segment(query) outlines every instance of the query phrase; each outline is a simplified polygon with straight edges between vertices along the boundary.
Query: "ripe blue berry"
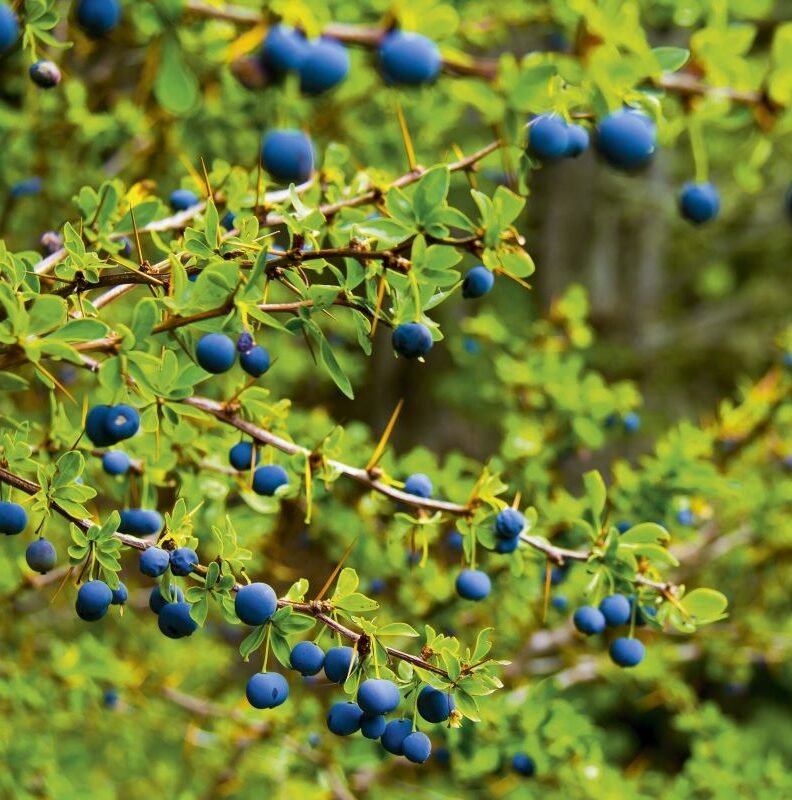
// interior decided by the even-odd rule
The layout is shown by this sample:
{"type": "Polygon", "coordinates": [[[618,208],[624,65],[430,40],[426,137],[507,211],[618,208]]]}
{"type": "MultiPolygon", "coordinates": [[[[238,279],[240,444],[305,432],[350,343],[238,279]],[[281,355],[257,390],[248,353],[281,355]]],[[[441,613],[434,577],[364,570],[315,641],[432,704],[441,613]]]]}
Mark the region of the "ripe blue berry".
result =
{"type": "Polygon", "coordinates": [[[386,727],[386,719],[384,715],[370,715],[364,714],[361,719],[360,725],[360,729],[363,736],[369,739],[375,740],[380,738],[384,732],[386,727]]]}
{"type": "Polygon", "coordinates": [[[403,740],[402,747],[404,756],[410,761],[417,764],[422,764],[428,759],[431,753],[431,742],[427,736],[421,732],[417,731],[410,734],[403,740]]]}
{"type": "Polygon", "coordinates": [[[556,114],[542,114],[534,119],[528,126],[528,150],[530,155],[538,159],[550,161],[560,159],[566,156],[569,145],[569,136],[566,122],[556,114]]]}
{"type": "Polygon", "coordinates": [[[14,45],[18,38],[19,34],[19,25],[17,16],[14,12],[7,4],[3,3],[0,7],[0,51],[4,51],[9,49],[14,45]]]}
{"type": "Polygon", "coordinates": [[[157,511],[153,510],[133,508],[120,511],[120,520],[118,528],[119,532],[139,536],[147,536],[159,533],[163,525],[163,521],[161,516],[157,511]]]}
{"type": "Polygon", "coordinates": [[[260,460],[260,454],[251,442],[247,441],[242,441],[233,446],[229,452],[229,460],[233,468],[241,471],[247,470],[251,467],[251,463],[258,464],[260,460]]]}
{"type": "Polygon", "coordinates": [[[403,745],[404,741],[412,732],[413,725],[411,720],[407,719],[397,719],[387,723],[385,730],[381,738],[381,743],[385,750],[395,755],[404,755],[403,745]]]}
{"type": "Polygon", "coordinates": [[[260,346],[254,346],[248,351],[240,354],[240,365],[245,372],[254,377],[259,377],[268,371],[270,364],[270,356],[267,350],[260,346]]]}
{"type": "Polygon", "coordinates": [[[32,64],[29,69],[30,76],[34,83],[40,87],[46,89],[55,87],[61,82],[61,73],[57,65],[51,61],[43,60],[39,60],[32,64]]]}
{"type": "Polygon", "coordinates": [[[300,88],[303,93],[313,95],[320,94],[333,88],[342,82],[348,75],[350,63],[346,47],[339,42],[330,38],[323,37],[318,40],[309,43],[305,50],[304,56],[298,68],[300,79],[300,88]]]}
{"type": "Polygon", "coordinates": [[[108,708],[116,708],[118,704],[119,698],[119,694],[117,690],[113,689],[106,689],[103,695],[103,701],[104,705],[108,708]]]}
{"type": "Polygon", "coordinates": [[[561,595],[556,595],[551,598],[551,604],[553,608],[562,613],[567,611],[569,605],[569,601],[565,596],[561,595]]]}
{"type": "Polygon", "coordinates": [[[325,656],[324,667],[325,674],[328,680],[341,684],[345,682],[352,669],[357,662],[357,655],[351,647],[345,646],[337,646],[328,650],[325,656]]]}
{"type": "Polygon", "coordinates": [[[610,656],[613,662],[622,667],[629,668],[637,666],[643,660],[645,653],[645,648],[641,641],[637,639],[622,637],[613,641],[609,649],[610,656]]]}
{"type": "Polygon", "coordinates": [[[27,513],[21,505],[13,502],[0,501],[0,533],[8,535],[16,535],[21,533],[27,525],[28,519],[27,513]]]}
{"type": "Polygon", "coordinates": [[[276,672],[266,672],[253,675],[249,680],[246,687],[246,696],[248,701],[255,709],[271,709],[282,705],[288,697],[289,691],[288,684],[284,676],[276,672]]]}
{"type": "Polygon", "coordinates": [[[81,28],[92,38],[100,38],[115,28],[119,23],[121,16],[121,9],[119,0],[79,0],[77,7],[77,20],[81,28]]]}
{"type": "Polygon", "coordinates": [[[240,620],[247,625],[256,626],[264,624],[274,615],[277,609],[277,595],[269,585],[262,582],[242,586],[238,591],[235,600],[235,611],[240,620]]]}
{"type": "Polygon", "coordinates": [[[682,525],[688,526],[692,526],[695,521],[695,517],[692,510],[688,508],[684,508],[679,510],[676,515],[678,523],[682,525]]]}
{"type": "Polygon", "coordinates": [[[26,561],[30,569],[41,574],[45,574],[55,566],[57,562],[57,554],[53,545],[47,539],[41,538],[30,543],[27,548],[25,555],[26,561]]]}
{"type": "Polygon", "coordinates": [[[622,534],[629,530],[634,524],[630,521],[619,521],[616,525],[618,532],[622,534]]]}
{"type": "Polygon", "coordinates": [[[150,547],[142,552],[139,561],[139,568],[141,573],[149,577],[158,577],[166,571],[170,563],[170,558],[168,553],[163,549],[156,547],[150,547]]]}
{"type": "Polygon", "coordinates": [[[165,603],[158,616],[158,624],[161,632],[168,638],[177,639],[190,636],[197,629],[198,625],[192,618],[190,614],[190,604],[185,601],[165,603]]]}
{"type": "Polygon", "coordinates": [[[255,345],[255,341],[253,335],[248,331],[243,331],[239,336],[237,342],[237,349],[239,353],[248,353],[255,345]]]}
{"type": "Polygon", "coordinates": [[[113,444],[114,442],[106,427],[106,422],[111,409],[110,405],[98,405],[91,408],[86,415],[85,428],[86,434],[93,444],[98,447],[104,447],[113,444]]]}
{"type": "Polygon", "coordinates": [[[391,680],[373,678],[365,680],[359,687],[357,695],[357,703],[366,714],[372,715],[389,713],[397,707],[401,698],[398,687],[391,680]]]}
{"type": "Polygon", "coordinates": [[[357,732],[360,728],[363,712],[356,703],[348,702],[338,702],[332,706],[327,715],[327,727],[333,733],[340,736],[347,736],[357,732]]]}
{"type": "Polygon", "coordinates": [[[196,348],[196,357],[199,365],[208,372],[215,374],[223,373],[231,369],[236,358],[236,348],[232,340],[223,333],[210,333],[203,336],[199,341],[196,348]]]}
{"type": "Polygon", "coordinates": [[[265,496],[273,496],[278,488],[288,484],[288,475],[284,468],[278,465],[272,465],[259,466],[255,471],[253,478],[253,491],[258,494],[265,496]]]}
{"type": "Polygon", "coordinates": [[[124,451],[106,451],[102,457],[102,465],[105,472],[110,475],[114,476],[123,475],[128,471],[131,464],[131,459],[124,451]]]}
{"type": "Polygon", "coordinates": [[[325,657],[324,651],[315,642],[303,641],[296,644],[292,650],[290,656],[291,667],[304,676],[312,676],[318,674],[324,665],[325,657]]]}
{"type": "Polygon", "coordinates": [[[176,576],[187,576],[192,572],[194,567],[199,561],[198,557],[194,550],[186,547],[180,547],[170,552],[170,566],[172,574],[176,576]]]}
{"type": "Polygon", "coordinates": [[[455,584],[458,595],[464,599],[475,601],[479,601],[487,597],[491,590],[491,582],[489,576],[481,570],[467,569],[461,572],[458,576],[455,584]]]}
{"type": "Polygon", "coordinates": [[[516,509],[508,507],[502,510],[497,514],[495,522],[495,531],[497,536],[504,539],[512,539],[518,537],[526,527],[526,520],[523,514],[516,509]]]}
{"type": "Polygon", "coordinates": [[[140,425],[140,419],[139,412],[134,408],[126,404],[119,404],[109,408],[106,414],[104,425],[108,435],[112,439],[114,443],[120,441],[130,438],[138,432],[140,425]]]}
{"type": "Polygon", "coordinates": [[[446,544],[449,549],[457,552],[463,550],[464,538],[460,532],[455,529],[448,532],[446,539],[446,544]]]}
{"type": "Polygon", "coordinates": [[[517,773],[526,777],[530,777],[534,776],[536,770],[536,766],[534,761],[531,757],[524,753],[520,752],[515,754],[512,759],[512,767],[517,773]]]}
{"type": "Polygon", "coordinates": [[[614,168],[625,170],[635,170],[647,165],[655,152],[656,144],[656,130],[653,121],[643,113],[631,110],[621,109],[606,116],[597,124],[595,144],[599,153],[614,168]]]}
{"type": "Polygon", "coordinates": [[[576,157],[580,155],[588,149],[590,139],[588,131],[581,125],[573,124],[568,126],[567,130],[568,138],[568,145],[565,153],[565,157],[576,157]]]}
{"type": "Polygon", "coordinates": [[[603,599],[599,605],[599,609],[605,619],[607,625],[611,627],[616,627],[627,624],[630,620],[631,614],[631,606],[628,598],[620,594],[614,594],[603,599]]]}
{"type": "Polygon", "coordinates": [[[307,45],[307,41],[302,33],[285,25],[278,24],[271,27],[264,40],[259,56],[263,64],[274,73],[279,74],[298,69],[305,56],[307,45]]]}
{"type": "Polygon", "coordinates": [[[227,231],[231,231],[234,227],[236,216],[232,211],[227,211],[220,221],[221,226],[227,231]]]}
{"type": "Polygon", "coordinates": [[[170,195],[169,200],[171,208],[177,212],[186,210],[199,204],[200,200],[198,196],[193,192],[189,190],[180,188],[173,191],[170,195]]]}
{"type": "Polygon", "coordinates": [[[111,605],[124,605],[128,599],[128,592],[127,588],[123,582],[119,582],[118,588],[112,590],[112,596],[111,605]]]}
{"type": "Polygon", "coordinates": [[[510,539],[498,538],[495,544],[494,549],[495,552],[501,554],[509,554],[517,550],[520,544],[520,540],[518,536],[510,539]]]}
{"type": "Polygon", "coordinates": [[[181,589],[171,584],[168,591],[168,598],[162,597],[161,586],[155,586],[151,591],[149,598],[149,608],[154,614],[159,614],[166,605],[171,602],[180,602],[184,601],[184,595],[181,589]]]}
{"type": "Polygon", "coordinates": [[[455,702],[452,696],[431,686],[425,686],[418,695],[417,704],[418,712],[424,720],[433,723],[438,723],[446,721],[451,713],[455,708],[455,702]]]}
{"type": "Polygon", "coordinates": [[[75,609],[79,617],[86,621],[96,621],[105,615],[112,601],[112,592],[108,585],[102,581],[92,580],[82,585],[78,591],[75,609]]]}
{"type": "Polygon", "coordinates": [[[573,616],[573,623],[577,630],[586,635],[594,635],[603,632],[606,626],[606,621],[602,612],[598,609],[591,606],[584,606],[577,609],[573,616]]]}
{"type": "Polygon", "coordinates": [[[462,285],[462,296],[466,299],[474,299],[479,298],[487,294],[492,288],[494,284],[494,273],[483,265],[479,265],[469,270],[464,279],[462,285]]]}
{"type": "Polygon", "coordinates": [[[628,412],[623,419],[623,426],[626,432],[631,433],[637,432],[640,428],[641,422],[640,416],[634,412],[628,412]]]}
{"type": "Polygon", "coordinates": [[[275,179],[284,183],[292,183],[299,184],[308,180],[313,173],[315,160],[313,146],[309,137],[300,131],[296,130],[275,130],[268,132],[263,141],[261,153],[262,163],[264,167],[275,179]]]}
{"type": "Polygon", "coordinates": [[[684,185],[679,196],[679,209],[684,218],[694,224],[700,225],[712,220],[717,216],[720,208],[720,197],[717,188],[711,183],[701,183],[697,184],[691,182],[684,185]]]}
{"type": "Polygon", "coordinates": [[[425,356],[432,348],[433,344],[432,335],[428,327],[421,323],[414,322],[400,324],[392,333],[392,345],[397,354],[409,359],[414,359],[425,356]]]}
{"type": "Polygon", "coordinates": [[[436,44],[431,39],[416,33],[395,31],[386,35],[379,48],[379,61],[381,70],[387,82],[412,86],[430,83],[436,79],[442,66],[442,60],[436,44]]]}
{"type": "Polygon", "coordinates": [[[433,486],[431,480],[427,475],[420,473],[416,473],[411,475],[405,480],[404,491],[409,494],[425,499],[431,498],[433,491],[433,486]]]}

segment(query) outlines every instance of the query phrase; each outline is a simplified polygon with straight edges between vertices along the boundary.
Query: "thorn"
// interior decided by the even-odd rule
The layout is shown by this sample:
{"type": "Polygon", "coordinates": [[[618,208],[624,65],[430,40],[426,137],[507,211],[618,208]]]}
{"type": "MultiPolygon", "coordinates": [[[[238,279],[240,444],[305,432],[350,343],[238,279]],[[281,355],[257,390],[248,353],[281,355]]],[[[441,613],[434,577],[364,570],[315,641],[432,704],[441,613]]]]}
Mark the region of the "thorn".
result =
{"type": "Polygon", "coordinates": [[[200,160],[201,164],[204,178],[206,191],[208,200],[213,200],[213,195],[207,170],[203,157],[201,155],[200,160]]]}
{"type": "Polygon", "coordinates": [[[384,271],[380,277],[377,295],[377,300],[374,312],[370,334],[372,340],[375,334],[384,298],[386,283],[384,271]]]}
{"type": "Polygon", "coordinates": [[[515,509],[519,509],[521,498],[521,492],[518,491],[516,494],[512,503],[512,508],[515,509]]]}
{"type": "Polygon", "coordinates": [[[77,402],[71,393],[45,368],[40,364],[34,364],[35,368],[45,375],[49,380],[69,398],[75,405],[77,402]]]}
{"type": "Polygon", "coordinates": [[[404,143],[410,172],[416,172],[416,166],[415,155],[410,134],[407,126],[406,121],[401,104],[397,100],[396,105],[396,109],[399,123],[404,143]]]}
{"type": "Polygon", "coordinates": [[[130,205],[130,215],[133,227],[133,232],[135,237],[138,254],[138,262],[141,267],[143,263],[143,257],[142,248],[140,240],[139,233],[137,225],[134,214],[134,208],[130,205]]]}
{"type": "Polygon", "coordinates": [[[358,540],[356,537],[347,548],[336,566],[328,579],[314,600],[320,601],[324,596],[334,581],[358,540]]]}
{"type": "Polygon", "coordinates": [[[374,468],[383,454],[388,441],[397,421],[403,406],[404,400],[402,397],[398,402],[374,451],[366,467],[367,472],[374,468]]]}
{"type": "Polygon", "coordinates": [[[552,571],[551,562],[547,559],[546,564],[544,587],[544,593],[543,610],[542,623],[545,624],[547,616],[549,602],[549,598],[551,586],[552,571]]]}

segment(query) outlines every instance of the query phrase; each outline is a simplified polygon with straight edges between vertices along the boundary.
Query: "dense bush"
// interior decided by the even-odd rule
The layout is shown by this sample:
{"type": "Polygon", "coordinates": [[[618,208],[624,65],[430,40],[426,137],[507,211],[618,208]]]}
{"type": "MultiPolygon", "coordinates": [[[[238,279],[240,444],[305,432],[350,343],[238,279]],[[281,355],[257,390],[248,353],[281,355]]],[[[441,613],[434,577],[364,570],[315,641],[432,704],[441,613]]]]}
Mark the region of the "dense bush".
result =
{"type": "Polygon", "coordinates": [[[0,251],[0,532],[0,589],[5,607],[0,677],[2,795],[12,797],[383,797],[789,797],[788,602],[792,447],[792,344],[783,279],[790,250],[791,23],[772,2],[437,0],[226,3],[195,0],[28,0],[0,6],[4,202],[0,251]]]}

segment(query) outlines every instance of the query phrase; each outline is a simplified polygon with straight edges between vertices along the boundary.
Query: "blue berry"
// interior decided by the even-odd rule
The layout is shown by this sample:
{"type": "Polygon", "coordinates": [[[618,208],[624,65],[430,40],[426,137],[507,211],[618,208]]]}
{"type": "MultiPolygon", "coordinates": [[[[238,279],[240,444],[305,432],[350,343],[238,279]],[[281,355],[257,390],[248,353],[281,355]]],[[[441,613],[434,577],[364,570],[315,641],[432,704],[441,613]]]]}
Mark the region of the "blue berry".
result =
{"type": "Polygon", "coordinates": [[[223,333],[210,333],[203,336],[199,341],[196,348],[196,357],[199,365],[208,372],[215,374],[221,374],[231,369],[236,358],[236,348],[232,340],[223,333]]]}
{"type": "Polygon", "coordinates": [[[397,719],[387,723],[385,730],[381,738],[381,743],[385,750],[395,755],[404,755],[403,745],[404,741],[412,732],[413,727],[411,719],[397,719]]]}
{"type": "Polygon", "coordinates": [[[518,549],[520,544],[520,540],[518,536],[510,539],[498,538],[494,547],[494,552],[501,554],[508,554],[512,553],[518,549]]]}
{"type": "Polygon", "coordinates": [[[303,93],[313,95],[320,94],[333,88],[342,82],[348,75],[350,63],[346,47],[339,42],[330,38],[323,37],[316,41],[309,43],[305,50],[304,56],[298,68],[300,79],[300,88],[303,93]]]}
{"type": "Polygon", "coordinates": [[[526,777],[534,777],[536,770],[536,766],[534,760],[525,753],[519,752],[514,755],[512,759],[512,767],[517,773],[526,777]]]}
{"type": "Polygon", "coordinates": [[[565,154],[566,157],[576,157],[580,155],[588,149],[590,140],[588,131],[581,125],[573,124],[568,126],[567,130],[568,138],[568,145],[565,154]]]}
{"type": "Polygon", "coordinates": [[[108,33],[118,25],[121,17],[121,9],[119,0],[79,0],[77,6],[77,20],[81,28],[92,38],[100,38],[108,33]]]}
{"type": "Polygon", "coordinates": [[[184,211],[199,204],[200,200],[198,196],[192,191],[185,189],[177,189],[170,193],[169,201],[171,208],[177,212],[184,211]]]}
{"type": "Polygon", "coordinates": [[[190,574],[199,560],[195,551],[186,547],[180,547],[170,552],[170,566],[172,574],[176,576],[186,576],[190,574]]]}
{"type": "Polygon", "coordinates": [[[464,599],[475,601],[479,601],[487,597],[491,590],[491,582],[489,576],[481,570],[467,569],[461,572],[458,576],[455,583],[457,593],[464,599]]]}
{"type": "Polygon", "coordinates": [[[363,736],[369,739],[375,740],[380,738],[384,732],[386,727],[386,719],[384,715],[370,715],[364,714],[361,719],[360,725],[360,729],[363,736]]]}
{"type": "Polygon", "coordinates": [[[118,588],[112,590],[112,596],[111,605],[125,605],[128,599],[128,592],[127,588],[123,582],[119,582],[118,588]]]}
{"type": "Polygon", "coordinates": [[[569,601],[565,596],[561,595],[556,595],[552,597],[550,602],[554,609],[555,609],[562,613],[567,611],[569,605],[569,601]]]}
{"type": "Polygon", "coordinates": [[[333,733],[340,736],[347,736],[351,735],[359,730],[362,722],[363,712],[356,703],[348,702],[340,702],[333,705],[329,711],[327,717],[327,727],[333,733]]]}
{"type": "Polygon", "coordinates": [[[381,43],[378,54],[380,67],[387,82],[412,86],[430,83],[436,79],[442,66],[442,60],[437,46],[431,39],[416,33],[395,31],[388,34],[381,43]]]}
{"type": "Polygon", "coordinates": [[[41,192],[43,185],[43,181],[38,175],[15,182],[11,187],[10,192],[11,197],[15,198],[19,198],[24,196],[35,195],[41,192]]]}
{"type": "Polygon", "coordinates": [[[263,166],[275,179],[284,183],[292,183],[299,184],[307,181],[313,173],[315,160],[313,146],[309,137],[300,131],[296,130],[273,130],[266,134],[262,144],[261,156],[263,166]]]}
{"type": "Polygon", "coordinates": [[[86,621],[96,621],[105,616],[112,601],[112,592],[109,586],[102,581],[92,580],[82,585],[78,591],[75,609],[79,617],[86,621]]]}
{"type": "Polygon", "coordinates": [[[694,224],[700,225],[712,220],[717,216],[720,208],[720,197],[717,188],[711,183],[690,183],[684,185],[679,196],[679,209],[684,218],[694,224]]]}
{"type": "Polygon", "coordinates": [[[258,582],[243,586],[237,591],[235,602],[235,611],[240,620],[247,625],[256,626],[261,625],[270,620],[277,610],[277,596],[274,590],[267,583],[258,582]]]}
{"type": "Polygon", "coordinates": [[[648,164],[654,154],[656,146],[656,130],[653,121],[643,113],[631,110],[622,109],[609,114],[600,121],[597,126],[595,143],[599,153],[611,166],[624,170],[635,170],[648,164]]]}
{"type": "Polygon", "coordinates": [[[57,564],[57,554],[53,545],[47,539],[41,538],[30,543],[27,548],[25,555],[26,561],[30,569],[41,574],[44,574],[51,570],[57,564]]]}
{"type": "Polygon", "coordinates": [[[690,508],[683,508],[678,511],[676,516],[679,524],[686,526],[692,526],[695,521],[695,516],[690,508]]]}
{"type": "Polygon", "coordinates": [[[98,405],[91,408],[87,414],[85,424],[85,430],[86,434],[93,444],[98,447],[105,447],[115,443],[107,430],[106,423],[111,410],[110,405],[98,405]]]}
{"type": "Polygon", "coordinates": [[[14,12],[7,4],[3,3],[0,7],[0,50],[3,51],[10,49],[15,43],[19,36],[19,24],[17,16],[14,12]]]}
{"type": "Polygon", "coordinates": [[[149,608],[154,614],[159,614],[166,605],[171,602],[180,602],[184,601],[184,595],[181,589],[171,584],[168,591],[168,598],[162,596],[160,586],[155,586],[151,591],[149,597],[149,608]]]}
{"type": "Polygon", "coordinates": [[[413,763],[422,764],[428,759],[431,753],[431,742],[427,736],[421,732],[417,731],[410,734],[403,740],[402,747],[403,753],[406,758],[413,763]]]}
{"type": "Polygon", "coordinates": [[[357,661],[357,655],[351,647],[345,646],[337,646],[328,650],[325,656],[324,667],[325,674],[329,681],[343,684],[347,678],[357,661]]]}
{"type": "Polygon", "coordinates": [[[631,433],[637,432],[639,430],[641,422],[640,416],[634,412],[629,412],[623,416],[623,425],[626,432],[631,433]]]}
{"type": "Polygon", "coordinates": [[[234,228],[236,216],[232,211],[227,211],[220,221],[221,226],[227,231],[230,231],[234,228]]]}
{"type": "Polygon", "coordinates": [[[158,616],[158,624],[161,632],[168,638],[177,639],[190,636],[197,629],[198,625],[192,618],[190,614],[190,604],[185,601],[165,603],[158,616]]]}
{"type": "Polygon", "coordinates": [[[630,521],[619,521],[616,525],[618,532],[622,534],[629,530],[634,524],[630,521]]]}
{"type": "Polygon", "coordinates": [[[255,345],[255,340],[252,334],[248,331],[243,331],[239,336],[237,342],[237,351],[240,353],[248,353],[255,345]]]}
{"type": "Polygon", "coordinates": [[[43,60],[39,60],[32,64],[29,69],[29,74],[34,83],[40,87],[46,89],[55,87],[61,82],[61,73],[57,65],[51,61],[43,60]]]}
{"type": "Polygon", "coordinates": [[[607,625],[611,627],[618,627],[626,624],[630,621],[631,613],[631,606],[628,598],[620,594],[614,594],[603,599],[599,605],[599,609],[605,619],[607,625]]]}
{"type": "Polygon", "coordinates": [[[282,705],[288,697],[289,691],[288,684],[284,676],[276,672],[266,672],[253,675],[249,680],[246,687],[246,696],[248,701],[255,709],[271,709],[282,705]]]}
{"type": "Polygon", "coordinates": [[[454,529],[454,530],[449,531],[446,537],[446,545],[450,550],[458,552],[463,550],[464,542],[464,537],[458,530],[454,529]]]}
{"type": "Polygon", "coordinates": [[[387,586],[386,581],[381,578],[373,578],[369,583],[369,588],[368,590],[370,595],[377,595],[382,594],[385,590],[387,586]]]}
{"type": "Polygon", "coordinates": [[[397,354],[409,359],[414,359],[425,356],[432,349],[433,343],[432,335],[428,327],[421,323],[414,322],[400,324],[392,333],[392,345],[397,354]]]}
{"type": "Polygon", "coordinates": [[[170,563],[170,558],[168,553],[163,549],[156,547],[150,547],[142,552],[139,561],[139,568],[141,573],[149,577],[159,577],[167,570],[170,563]]]}
{"type": "Polygon", "coordinates": [[[139,536],[146,536],[158,534],[162,528],[163,522],[161,515],[156,510],[133,508],[120,511],[120,520],[118,528],[118,532],[139,536]]]}
{"type": "Polygon", "coordinates": [[[103,702],[106,707],[113,709],[117,707],[119,700],[119,694],[117,690],[113,689],[107,689],[103,694],[103,702]]]}
{"type": "Polygon", "coordinates": [[[116,476],[125,474],[129,469],[131,464],[131,460],[127,453],[120,451],[106,451],[102,457],[102,465],[105,472],[110,475],[116,476]]]}
{"type": "Polygon", "coordinates": [[[603,632],[606,626],[606,621],[602,612],[598,609],[591,606],[584,606],[577,609],[573,616],[573,623],[577,630],[586,635],[595,635],[603,632]]]}
{"type": "Polygon", "coordinates": [[[255,346],[248,351],[240,354],[240,365],[245,372],[254,377],[259,377],[267,372],[270,366],[270,356],[267,350],[260,346],[255,346]]]}
{"type": "Polygon", "coordinates": [[[8,535],[16,535],[21,533],[26,527],[28,520],[28,516],[26,510],[18,503],[4,501],[0,501],[0,533],[8,535]]]}
{"type": "Polygon", "coordinates": [[[229,454],[229,460],[234,469],[241,471],[250,469],[251,463],[258,464],[260,460],[260,454],[257,449],[250,441],[242,441],[231,447],[229,454]]]}
{"type": "Polygon", "coordinates": [[[614,663],[622,667],[629,668],[637,666],[643,660],[645,653],[645,648],[641,641],[637,639],[622,637],[613,641],[609,649],[610,656],[614,663]]]}
{"type": "Polygon", "coordinates": [[[307,45],[305,37],[301,32],[282,24],[278,24],[271,27],[264,40],[259,56],[262,63],[276,74],[280,74],[298,69],[306,55],[307,45]]]}
{"type": "Polygon", "coordinates": [[[508,507],[503,509],[497,514],[495,522],[495,531],[497,536],[504,539],[512,539],[518,537],[526,527],[526,520],[523,514],[516,509],[508,507]]]}
{"type": "Polygon", "coordinates": [[[398,687],[391,680],[373,678],[365,680],[359,687],[357,695],[357,703],[366,714],[372,715],[389,713],[398,707],[401,697],[398,687]]]}
{"type": "Polygon", "coordinates": [[[288,475],[284,468],[278,465],[272,465],[259,466],[255,471],[253,478],[253,491],[258,494],[265,496],[273,496],[280,487],[288,484],[288,475]]]}
{"type": "Polygon", "coordinates": [[[126,404],[120,404],[110,407],[106,414],[104,425],[108,435],[112,439],[114,443],[120,441],[127,439],[133,436],[138,432],[140,425],[140,419],[139,412],[134,408],[126,404]]]}
{"type": "Polygon", "coordinates": [[[479,298],[487,294],[492,288],[494,284],[494,273],[485,266],[480,265],[472,268],[468,271],[462,283],[462,296],[466,299],[474,299],[479,298]]]}
{"type": "Polygon", "coordinates": [[[290,656],[291,667],[304,676],[312,676],[318,674],[324,666],[325,656],[324,652],[315,642],[303,641],[296,644],[292,650],[290,656]]]}
{"type": "Polygon", "coordinates": [[[431,723],[438,723],[446,721],[451,713],[456,707],[453,697],[449,694],[427,685],[421,691],[418,696],[417,703],[418,712],[422,718],[431,723]]]}
{"type": "Polygon", "coordinates": [[[404,491],[409,494],[425,499],[432,498],[433,486],[431,480],[427,475],[420,473],[416,473],[411,475],[405,480],[404,491]]]}
{"type": "Polygon", "coordinates": [[[566,122],[556,114],[542,114],[534,119],[528,126],[528,150],[530,155],[538,159],[551,161],[563,158],[567,153],[569,145],[569,136],[566,122]]]}

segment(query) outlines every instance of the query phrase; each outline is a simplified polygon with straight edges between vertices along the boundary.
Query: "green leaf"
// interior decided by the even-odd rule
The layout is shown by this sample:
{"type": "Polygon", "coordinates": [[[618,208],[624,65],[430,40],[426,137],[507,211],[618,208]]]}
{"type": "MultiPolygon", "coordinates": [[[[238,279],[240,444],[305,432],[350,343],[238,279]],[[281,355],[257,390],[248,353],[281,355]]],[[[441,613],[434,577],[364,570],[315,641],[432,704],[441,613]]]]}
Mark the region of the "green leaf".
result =
{"type": "Polygon", "coordinates": [[[414,637],[419,636],[418,632],[411,626],[405,623],[394,622],[377,629],[377,637],[397,636],[414,637]]]}
{"type": "Polygon", "coordinates": [[[428,170],[417,183],[412,203],[416,218],[420,222],[428,218],[433,211],[444,204],[448,193],[450,181],[450,173],[448,167],[444,165],[437,165],[428,170]]]}
{"type": "Polygon", "coordinates": [[[345,597],[338,601],[334,601],[333,605],[338,609],[349,612],[358,612],[371,611],[377,609],[380,605],[375,601],[360,593],[355,592],[345,597]]]}
{"type": "Polygon", "coordinates": [[[655,47],[652,51],[661,70],[667,72],[674,72],[682,68],[688,60],[690,56],[690,51],[684,48],[676,47],[655,47]]]}
{"type": "Polygon", "coordinates": [[[241,643],[239,649],[240,654],[244,661],[248,661],[251,654],[260,648],[264,641],[266,633],[267,625],[265,624],[254,629],[241,643]]]}
{"type": "Polygon", "coordinates": [[[172,36],[166,36],[163,41],[158,71],[154,85],[154,92],[158,102],[166,109],[177,115],[182,115],[186,113],[195,105],[198,98],[198,83],[194,74],[183,59],[180,45],[178,40],[172,36]]]}
{"type": "Polygon", "coordinates": [[[357,573],[354,569],[347,567],[342,569],[338,577],[333,598],[341,598],[350,595],[358,588],[359,580],[357,573]]]}
{"type": "Polygon", "coordinates": [[[699,624],[706,624],[724,618],[728,603],[727,597],[720,592],[709,588],[700,588],[692,591],[681,599],[680,604],[690,616],[699,624]]]}
{"type": "Polygon", "coordinates": [[[630,544],[642,544],[657,543],[662,544],[668,542],[670,538],[670,534],[661,526],[655,523],[642,523],[634,526],[621,535],[619,540],[621,545],[630,544]]]}
{"type": "Polygon", "coordinates": [[[593,517],[594,524],[599,527],[601,517],[605,507],[607,499],[607,492],[604,481],[601,475],[598,471],[588,471],[583,477],[585,491],[593,517]]]}

